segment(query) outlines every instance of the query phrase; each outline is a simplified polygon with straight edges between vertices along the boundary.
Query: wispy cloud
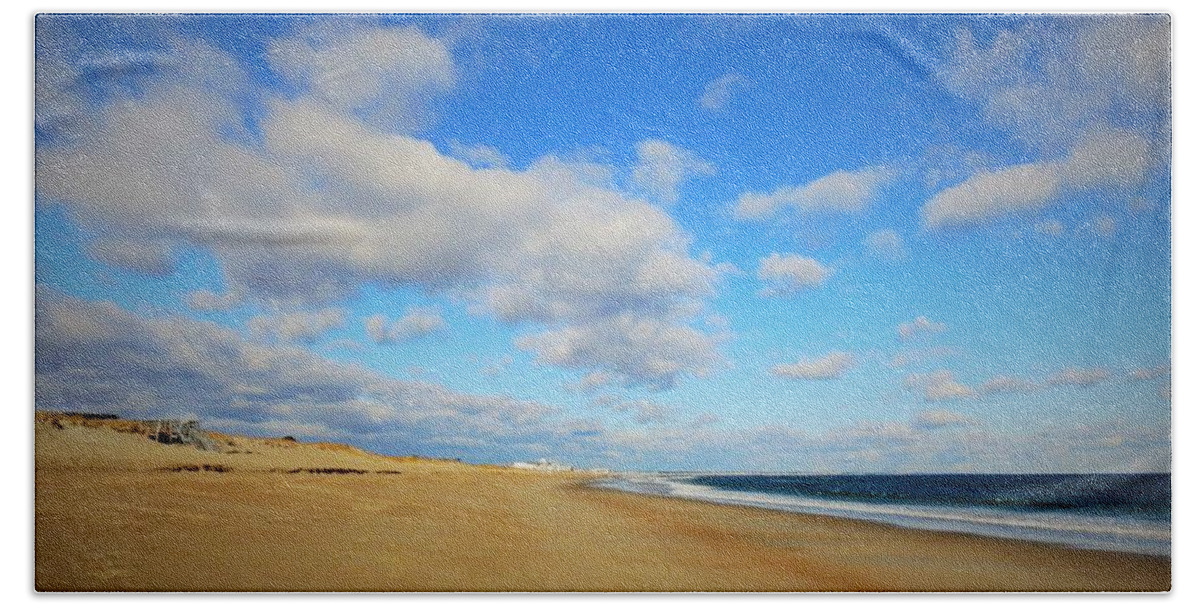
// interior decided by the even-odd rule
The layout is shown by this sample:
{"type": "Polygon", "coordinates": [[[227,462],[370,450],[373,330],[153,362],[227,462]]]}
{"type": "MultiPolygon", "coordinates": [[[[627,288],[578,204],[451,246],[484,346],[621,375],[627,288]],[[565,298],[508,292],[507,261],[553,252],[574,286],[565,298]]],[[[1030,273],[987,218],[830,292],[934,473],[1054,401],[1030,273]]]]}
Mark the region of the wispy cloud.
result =
{"type": "Polygon", "coordinates": [[[918,316],[913,321],[900,323],[897,328],[899,337],[903,340],[907,340],[926,335],[936,334],[944,332],[947,328],[945,323],[933,321],[924,316],[918,316]]]}
{"type": "Polygon", "coordinates": [[[241,304],[244,296],[239,291],[231,290],[223,294],[218,294],[209,290],[198,290],[187,293],[186,302],[190,309],[200,312],[218,312],[231,310],[241,304]]]}
{"type": "Polygon", "coordinates": [[[922,394],[925,400],[931,402],[947,401],[973,398],[979,395],[977,391],[969,386],[957,381],[950,370],[938,370],[927,374],[909,374],[903,382],[906,387],[922,394]]]}
{"type": "Polygon", "coordinates": [[[1046,385],[1051,386],[1069,385],[1070,386],[1091,386],[1111,378],[1111,373],[1108,369],[1102,368],[1086,368],[1068,367],[1052,375],[1045,381],[1046,385]]]}
{"type": "Polygon", "coordinates": [[[483,144],[466,145],[456,140],[449,142],[451,156],[463,161],[475,168],[508,168],[511,164],[509,157],[496,148],[483,144]]]}
{"type": "Polygon", "coordinates": [[[394,321],[390,321],[383,315],[373,315],[364,319],[364,325],[368,336],[375,344],[388,344],[418,339],[446,329],[446,324],[438,309],[434,307],[413,307],[407,311],[405,315],[394,321]]]}
{"type": "Polygon", "coordinates": [[[254,316],[248,321],[247,326],[251,335],[262,340],[289,342],[315,342],[331,331],[346,326],[346,311],[340,308],[330,307],[313,311],[298,311],[254,316]]]}
{"type": "Polygon", "coordinates": [[[907,250],[903,238],[895,229],[882,229],[870,233],[864,240],[864,246],[871,255],[884,260],[893,261],[900,261],[907,257],[907,250]]]}
{"type": "Polygon", "coordinates": [[[796,363],[775,365],[770,370],[773,375],[784,378],[810,380],[825,380],[841,378],[857,364],[855,358],[851,353],[836,351],[815,359],[802,359],[796,363]]]}
{"type": "Polygon", "coordinates": [[[106,302],[86,302],[49,289],[38,289],[35,355],[37,372],[35,394],[38,407],[110,412],[133,418],[151,418],[196,415],[222,429],[261,433],[295,429],[326,438],[353,438],[357,443],[386,437],[388,445],[433,448],[428,440],[432,436],[474,438],[494,448],[538,436],[558,444],[569,440],[569,431],[555,419],[556,409],[537,402],[457,392],[434,383],[396,380],[357,366],[335,363],[291,344],[262,344],[249,341],[234,331],[215,324],[174,317],[144,318],[106,302]]]}
{"type": "Polygon", "coordinates": [[[825,212],[858,213],[877,200],[882,190],[894,180],[897,174],[891,167],[870,167],[855,171],[837,171],[802,185],[781,187],[768,194],[756,193],[743,194],[736,203],[735,214],[738,219],[764,219],[772,216],[782,209],[790,207],[803,212],[825,212]]]}
{"type": "Polygon", "coordinates": [[[769,284],[760,291],[760,295],[768,296],[785,295],[820,286],[833,274],[832,270],[815,259],[797,255],[773,253],[759,261],[758,278],[769,284]]]}
{"type": "Polygon", "coordinates": [[[711,175],[715,172],[715,167],[689,151],[661,140],[652,139],[641,142],[637,147],[638,158],[632,169],[631,182],[636,189],[648,195],[652,200],[672,204],[678,200],[679,194],[678,189],[681,183],[694,176],[711,175]]]}
{"type": "Polygon", "coordinates": [[[921,212],[925,225],[930,228],[943,228],[977,224],[1011,214],[1038,211],[1045,208],[1067,192],[1099,187],[1131,186],[1144,178],[1149,162],[1149,143],[1140,135],[1127,131],[1113,130],[1090,135],[1079,143],[1065,160],[1024,164],[979,172],[957,185],[940,191],[923,206],[921,212]]]}
{"type": "Polygon", "coordinates": [[[971,226],[1007,215],[1033,212],[1051,205],[1067,193],[1095,189],[1127,189],[1141,182],[1151,167],[1163,165],[1169,154],[1169,114],[1158,110],[1170,106],[1170,21],[1165,15],[1099,17],[1070,32],[1037,27],[1002,29],[985,44],[964,28],[955,31],[955,39],[935,63],[933,74],[951,92],[980,106],[983,118],[1038,151],[1043,160],[983,170],[959,184],[936,193],[921,210],[926,227],[938,228],[971,226]],[[1051,35],[1055,41],[1053,45],[1036,44],[1051,35]]]}
{"type": "Polygon", "coordinates": [[[746,79],[737,73],[728,73],[708,83],[698,101],[699,105],[706,110],[719,110],[725,108],[732,99],[735,89],[746,84],[746,79]]]}

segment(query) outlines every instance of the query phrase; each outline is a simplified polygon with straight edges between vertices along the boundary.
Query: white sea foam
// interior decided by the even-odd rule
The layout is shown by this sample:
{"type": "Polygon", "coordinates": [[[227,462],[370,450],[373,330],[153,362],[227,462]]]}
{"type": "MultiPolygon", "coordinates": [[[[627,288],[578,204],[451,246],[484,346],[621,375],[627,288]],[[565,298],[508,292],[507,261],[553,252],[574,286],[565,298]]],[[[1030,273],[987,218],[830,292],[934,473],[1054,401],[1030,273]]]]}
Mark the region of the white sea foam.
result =
{"type": "Polygon", "coordinates": [[[718,489],[688,482],[690,476],[642,474],[627,474],[598,482],[600,486],[631,492],[684,498],[722,504],[740,505],[811,514],[857,519],[927,530],[958,532],[1005,538],[1062,544],[1080,548],[1129,552],[1156,555],[1171,555],[1170,522],[1162,521],[1057,512],[1032,512],[980,507],[973,508],[858,502],[718,489]]]}

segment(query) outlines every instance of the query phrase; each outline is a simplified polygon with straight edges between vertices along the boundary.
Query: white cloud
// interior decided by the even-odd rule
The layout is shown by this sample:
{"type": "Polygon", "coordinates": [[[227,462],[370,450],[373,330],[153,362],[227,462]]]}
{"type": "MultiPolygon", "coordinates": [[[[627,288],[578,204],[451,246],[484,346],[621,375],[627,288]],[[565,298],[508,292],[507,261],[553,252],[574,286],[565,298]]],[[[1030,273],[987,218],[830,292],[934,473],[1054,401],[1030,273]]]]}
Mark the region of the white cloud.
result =
{"type": "Polygon", "coordinates": [[[717,368],[722,361],[716,354],[715,339],[692,328],[624,314],[596,323],[573,325],[535,335],[522,336],[516,343],[519,348],[535,353],[538,362],[573,369],[597,369],[618,375],[630,386],[640,385],[659,390],[673,387],[679,375],[684,371],[703,376],[717,368]]]}
{"type": "Polygon", "coordinates": [[[933,228],[951,227],[976,223],[1011,213],[1041,209],[1061,193],[1061,178],[1054,165],[1035,163],[1005,168],[1001,170],[980,172],[959,184],[941,191],[923,206],[921,212],[925,226],[933,228]]]}
{"type": "Polygon", "coordinates": [[[708,110],[717,110],[725,108],[732,98],[735,87],[746,84],[746,79],[737,73],[728,73],[708,83],[699,99],[700,106],[708,110]]]}
{"type": "Polygon", "coordinates": [[[1115,219],[1110,216],[1104,215],[1095,219],[1094,224],[1094,229],[1097,234],[1106,238],[1111,237],[1116,233],[1117,227],[1117,223],[1115,219]]]}
{"type": "Polygon", "coordinates": [[[864,239],[864,244],[868,251],[875,256],[885,260],[896,261],[904,259],[908,254],[903,239],[895,229],[881,229],[871,233],[864,239]]]}
{"type": "Polygon", "coordinates": [[[1035,225],[1035,230],[1039,233],[1054,236],[1059,236],[1063,234],[1064,230],[1063,224],[1057,220],[1046,220],[1035,225]]]}
{"type": "MultiPolygon", "coordinates": [[[[290,99],[269,96],[252,144],[227,136],[228,126],[242,124],[243,114],[230,91],[246,78],[233,58],[198,44],[174,49],[172,80],[153,80],[138,98],[122,97],[88,115],[69,145],[41,148],[36,155],[38,196],[70,204],[73,217],[88,228],[117,238],[135,235],[208,248],[220,261],[230,287],[254,298],[300,305],[337,301],[353,295],[362,282],[415,287],[465,297],[474,313],[492,315],[506,322],[544,324],[556,333],[574,327],[592,335],[619,335],[628,322],[662,329],[652,334],[666,340],[679,333],[696,334],[689,325],[713,293],[720,269],[690,255],[691,239],[667,213],[612,189],[607,171],[546,157],[522,171],[496,167],[478,168],[439,153],[431,143],[402,133],[422,119],[422,102],[453,84],[453,68],[443,44],[413,29],[364,30],[320,26],[271,47],[271,65],[302,86],[302,94],[290,99]]],[[[636,342],[648,351],[621,362],[584,358],[601,370],[628,369],[633,377],[673,383],[676,376],[699,373],[721,357],[714,350],[671,359],[680,365],[664,375],[658,355],[678,344],[654,344],[652,338],[636,342]],[[653,370],[632,370],[630,360],[661,366],[653,370]]],[[[694,345],[715,349],[715,341],[697,333],[694,345]]]]}
{"type": "Polygon", "coordinates": [[[451,156],[460,160],[477,169],[486,168],[508,168],[511,164],[511,160],[496,148],[482,144],[465,145],[457,141],[450,141],[450,148],[451,156]]]}
{"type": "Polygon", "coordinates": [[[197,290],[187,293],[186,302],[190,309],[200,312],[219,312],[232,310],[243,302],[243,294],[238,291],[228,291],[223,294],[218,294],[209,290],[197,290]]]}
{"type": "Polygon", "coordinates": [[[782,187],[768,194],[754,193],[743,194],[736,203],[735,214],[738,219],[762,219],[772,216],[784,207],[793,207],[804,212],[827,212],[858,213],[877,200],[883,188],[890,184],[896,177],[896,171],[889,167],[870,167],[853,172],[840,170],[803,185],[782,187]]]}
{"type": "Polygon", "coordinates": [[[944,332],[947,327],[945,323],[932,321],[924,316],[919,316],[912,321],[900,323],[897,328],[900,339],[906,340],[923,335],[935,334],[944,332]]]}
{"type": "Polygon", "coordinates": [[[1170,19],[1163,15],[1108,15],[1080,19],[1075,30],[1028,25],[1019,29],[999,31],[989,45],[980,45],[967,29],[956,31],[956,40],[933,72],[950,91],[978,104],[986,121],[1009,132],[1044,160],[1018,165],[982,170],[962,183],[939,192],[921,209],[926,225],[933,228],[972,225],[999,217],[1044,209],[1066,193],[1101,188],[1127,192],[1142,182],[1152,167],[1166,167],[1170,157],[1170,19]]]}
{"type": "Polygon", "coordinates": [[[637,146],[638,158],[632,170],[631,181],[634,187],[645,193],[653,200],[670,204],[678,201],[678,187],[685,180],[691,177],[702,175],[711,175],[716,172],[714,167],[691,152],[663,141],[651,139],[642,142],[637,146]]]}
{"type": "Polygon", "coordinates": [[[1170,373],[1172,368],[1169,363],[1150,368],[1139,368],[1132,371],[1129,375],[1130,380],[1139,381],[1157,378],[1170,373]]]}
{"type": "Polygon", "coordinates": [[[407,311],[405,315],[391,323],[384,315],[376,314],[365,319],[364,324],[368,337],[377,344],[389,344],[417,339],[445,329],[446,323],[438,310],[433,307],[413,307],[407,311]]]}
{"type": "Polygon", "coordinates": [[[773,253],[760,260],[758,278],[770,284],[760,292],[767,296],[788,294],[819,286],[834,272],[814,259],[792,254],[783,254],[773,253]]]}
{"type": "Polygon", "coordinates": [[[1051,386],[1069,385],[1072,386],[1091,386],[1106,380],[1111,376],[1110,371],[1104,368],[1083,368],[1069,367],[1051,376],[1046,381],[1046,385],[1051,386]]]}
{"type": "Polygon", "coordinates": [[[247,326],[251,335],[260,340],[287,342],[315,342],[332,330],[344,327],[346,320],[346,310],[339,308],[329,307],[320,310],[312,311],[301,311],[255,316],[248,321],[247,326]]]}
{"type": "Polygon", "coordinates": [[[951,92],[979,104],[987,120],[1036,145],[1073,143],[1081,133],[1131,119],[1156,126],[1166,119],[1158,113],[1170,106],[1170,19],[1164,15],[1107,15],[1078,20],[1077,30],[1029,25],[996,33],[990,46],[978,43],[968,29],[958,29],[942,63],[933,72],[951,92]]]}
{"type": "MultiPolygon", "coordinates": [[[[1029,379],[1015,376],[1003,375],[996,376],[984,382],[980,387],[980,391],[986,394],[1011,393],[1027,393],[1062,386],[1089,387],[1109,379],[1112,375],[1108,369],[1096,367],[1090,368],[1067,367],[1053,374],[1041,381],[1036,381],[1029,379]]],[[[1130,377],[1136,379],[1135,375],[1130,377]]]]}
{"type": "Polygon", "coordinates": [[[771,368],[771,374],[784,378],[812,380],[824,380],[841,378],[856,365],[855,356],[846,352],[833,352],[813,360],[803,359],[793,364],[784,364],[776,365],[771,368]]]}
{"type": "Polygon", "coordinates": [[[569,383],[564,386],[565,389],[572,392],[591,392],[614,382],[617,379],[611,374],[600,371],[595,371],[586,374],[577,381],[569,383]]]}
{"type": "Polygon", "coordinates": [[[963,182],[939,192],[922,207],[921,213],[926,226],[932,228],[954,227],[981,223],[1008,215],[1032,212],[1046,208],[1067,192],[1104,187],[1130,186],[1143,179],[1148,168],[1149,145],[1146,139],[1132,132],[1111,130],[1092,134],[1083,139],[1064,160],[1032,163],[978,172],[963,182]]]}
{"type": "Polygon", "coordinates": [[[351,440],[360,445],[462,456],[462,451],[439,449],[433,439],[471,438],[486,446],[475,457],[495,457],[509,446],[536,439],[566,446],[580,443],[554,408],[535,402],[460,393],[434,383],[396,380],[358,366],[335,363],[290,344],[257,344],[218,324],[173,317],[143,318],[107,302],[87,302],[41,287],[36,301],[35,392],[37,408],[115,413],[130,418],[178,417],[186,413],[200,416],[205,427],[245,432],[280,434],[294,428],[327,439],[351,440]]]}
{"type": "Polygon", "coordinates": [[[310,96],[342,111],[360,116],[369,123],[393,131],[410,131],[421,126],[426,118],[421,109],[423,101],[434,95],[446,92],[456,83],[453,60],[445,45],[414,28],[365,28],[346,27],[344,21],[323,21],[309,27],[296,36],[276,41],[269,47],[267,56],[272,68],[307,87],[310,96]]]}
{"type": "Polygon", "coordinates": [[[977,396],[977,392],[970,387],[957,381],[950,370],[938,370],[927,374],[911,374],[905,378],[904,384],[907,388],[917,391],[923,395],[926,401],[933,402],[973,398],[977,396]]]}

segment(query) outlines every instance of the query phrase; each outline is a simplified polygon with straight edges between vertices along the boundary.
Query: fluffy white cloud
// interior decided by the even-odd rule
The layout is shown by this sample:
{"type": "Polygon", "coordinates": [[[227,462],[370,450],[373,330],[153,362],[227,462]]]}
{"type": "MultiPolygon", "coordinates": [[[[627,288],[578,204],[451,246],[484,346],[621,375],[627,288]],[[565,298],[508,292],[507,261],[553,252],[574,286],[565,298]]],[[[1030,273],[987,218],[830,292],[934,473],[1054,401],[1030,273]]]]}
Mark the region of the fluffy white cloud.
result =
{"type": "Polygon", "coordinates": [[[1124,119],[1155,124],[1165,119],[1158,112],[1170,106],[1170,19],[1164,15],[1107,15],[1079,21],[1082,27],[1074,31],[1030,25],[1021,29],[1002,30],[993,37],[990,45],[980,44],[966,28],[955,31],[955,40],[934,72],[950,91],[980,105],[987,120],[1012,132],[1034,144],[1072,143],[1080,133],[1124,119]]]}
{"type": "Polygon", "coordinates": [[[535,162],[524,172],[500,167],[478,168],[438,152],[431,143],[403,133],[423,119],[423,101],[453,85],[453,66],[444,44],[413,29],[355,29],[326,23],[270,47],[272,66],[302,89],[290,99],[267,95],[256,134],[237,133],[244,116],[232,91],[246,78],[233,58],[200,44],[179,45],[172,53],[170,79],[150,80],[140,97],[121,97],[78,122],[68,145],[38,147],[36,188],[40,197],[69,203],[76,220],[117,240],[134,235],[209,248],[218,257],[231,287],[253,298],[299,305],[348,298],[363,281],[409,286],[465,297],[472,311],[515,323],[548,324],[555,328],[540,343],[551,344],[561,331],[575,328],[594,336],[619,336],[629,322],[661,329],[636,344],[649,350],[624,361],[599,360],[602,352],[624,357],[625,347],[592,348],[593,356],[574,359],[603,370],[628,369],[626,380],[651,378],[671,384],[677,376],[700,373],[719,358],[712,341],[688,326],[713,291],[721,270],[690,255],[691,238],[663,211],[611,188],[607,181],[551,157],[535,162]],[[662,365],[662,353],[679,350],[677,334],[690,335],[695,348],[709,351],[666,358],[678,365],[662,365]],[[655,365],[654,369],[631,369],[629,359],[655,365]]]}
{"type": "MultiPolygon", "coordinates": [[[[987,380],[980,387],[980,392],[986,394],[1021,393],[1028,393],[1062,386],[1089,387],[1107,380],[1112,376],[1111,372],[1104,368],[1087,368],[1069,367],[1061,370],[1040,381],[1009,375],[998,375],[987,380]]],[[[1130,377],[1134,379],[1138,379],[1136,370],[1130,377]]],[[[1143,372],[1148,370],[1138,370],[1143,372]]]]}
{"type": "Polygon", "coordinates": [[[784,364],[776,365],[771,368],[771,374],[784,378],[812,380],[824,380],[842,378],[857,362],[851,353],[843,352],[832,352],[824,356],[812,360],[803,359],[793,364],[784,364]]]}
{"type": "Polygon", "coordinates": [[[1041,210],[1054,202],[1065,192],[1102,187],[1129,186],[1142,179],[1149,165],[1149,145],[1145,138],[1133,132],[1112,130],[1092,134],[1080,142],[1063,161],[1032,163],[979,172],[957,185],[940,191],[922,207],[922,216],[926,226],[933,228],[953,227],[979,223],[1011,214],[1041,210]]]}
{"type": "Polygon", "coordinates": [[[903,260],[908,254],[903,239],[895,229],[881,229],[871,233],[864,239],[864,244],[868,252],[881,259],[893,261],[903,260]]]}
{"type": "Polygon", "coordinates": [[[758,275],[759,279],[769,284],[760,293],[767,296],[788,294],[819,286],[834,272],[814,259],[792,254],[783,254],[773,253],[760,261],[758,275]]]}
{"type": "Polygon", "coordinates": [[[1170,156],[1170,20],[1164,15],[1097,16],[1079,22],[1083,27],[1075,32],[1032,26],[1019,30],[1004,30],[995,35],[990,45],[981,45],[964,28],[932,72],[952,92],[978,104],[986,121],[1013,134],[1046,160],[982,171],[934,196],[921,211],[927,226],[934,228],[971,225],[1005,215],[1044,209],[1064,193],[1099,188],[1131,189],[1140,183],[1151,168],[1165,166],[1170,156]]]}
{"type": "Polygon", "coordinates": [[[417,339],[445,329],[446,324],[438,309],[431,307],[413,307],[402,317],[392,322],[382,315],[374,315],[364,319],[364,324],[368,337],[377,344],[387,344],[417,339]]]}
{"type": "Polygon", "coordinates": [[[254,316],[248,321],[247,326],[251,335],[261,340],[288,342],[315,342],[331,331],[345,326],[347,312],[342,308],[328,307],[314,311],[298,311],[275,314],[254,316]]]}
{"type": "Polygon", "coordinates": [[[510,159],[496,148],[482,144],[465,145],[457,141],[450,141],[450,152],[453,157],[463,161],[474,168],[508,168],[511,164],[510,159]]]}
{"type": "Polygon", "coordinates": [[[635,188],[647,194],[651,199],[665,203],[675,203],[678,199],[678,186],[685,180],[694,176],[715,174],[714,167],[691,152],[663,141],[651,139],[642,142],[637,146],[638,159],[632,170],[631,181],[635,188]]]}
{"type": "Polygon", "coordinates": [[[252,342],[217,324],[172,317],[146,319],[106,302],[87,302],[47,289],[39,289],[36,302],[35,395],[37,408],[117,413],[134,419],[199,415],[207,426],[241,432],[280,434],[294,430],[328,439],[352,439],[360,445],[374,445],[389,452],[463,455],[461,450],[444,447],[456,441],[470,439],[483,446],[474,452],[481,457],[504,458],[504,451],[534,441],[560,445],[574,444],[573,425],[559,419],[557,410],[543,404],[500,397],[463,394],[433,383],[396,380],[358,366],[333,363],[303,348],[286,344],[268,345],[252,342]]]}
{"type": "Polygon", "coordinates": [[[344,22],[319,21],[293,37],[275,41],[268,50],[267,56],[273,69],[306,86],[310,95],[324,103],[360,117],[372,124],[389,130],[410,131],[420,126],[427,117],[421,110],[424,101],[433,95],[448,91],[456,83],[453,59],[444,45],[415,28],[360,28],[348,30],[344,22]]]}
{"type": "Polygon", "coordinates": [[[519,348],[535,353],[537,362],[568,368],[597,369],[609,372],[623,378],[628,386],[640,385],[659,390],[673,387],[680,373],[689,370],[701,376],[714,371],[722,361],[716,354],[715,338],[689,327],[624,314],[598,323],[573,325],[535,335],[520,337],[516,343],[519,348]]]}
{"type": "Polygon", "coordinates": [[[826,212],[859,213],[876,200],[883,189],[895,179],[896,171],[889,167],[871,167],[855,171],[840,170],[803,185],[782,187],[768,194],[754,193],[743,194],[736,203],[735,214],[740,219],[760,219],[769,217],[786,207],[793,207],[804,212],[826,212]]]}
{"type": "Polygon", "coordinates": [[[699,99],[700,106],[708,110],[718,110],[726,107],[732,98],[735,87],[745,84],[745,78],[736,73],[728,73],[708,83],[699,99]]]}
{"type": "Polygon", "coordinates": [[[957,381],[950,370],[938,370],[927,374],[910,374],[904,381],[905,386],[922,394],[926,401],[935,402],[973,398],[977,396],[977,392],[973,388],[957,381]]]}
{"type": "Polygon", "coordinates": [[[900,323],[897,328],[900,339],[906,340],[923,335],[935,334],[944,332],[947,327],[945,323],[932,321],[924,316],[919,316],[912,321],[900,323]]]}

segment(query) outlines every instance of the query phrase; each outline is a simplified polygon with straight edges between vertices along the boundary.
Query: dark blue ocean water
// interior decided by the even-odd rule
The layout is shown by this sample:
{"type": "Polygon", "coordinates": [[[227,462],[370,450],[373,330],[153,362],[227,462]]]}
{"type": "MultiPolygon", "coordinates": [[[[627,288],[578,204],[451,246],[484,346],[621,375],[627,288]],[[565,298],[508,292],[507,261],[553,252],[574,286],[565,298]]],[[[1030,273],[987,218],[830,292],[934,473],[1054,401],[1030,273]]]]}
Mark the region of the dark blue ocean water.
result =
{"type": "Polygon", "coordinates": [[[1168,474],[912,474],[908,475],[705,475],[690,477],[690,483],[726,490],[833,499],[872,503],[970,507],[990,507],[1026,511],[1072,512],[1081,514],[1170,520],[1171,480],[1168,474]]]}
{"type": "Polygon", "coordinates": [[[855,518],[923,529],[961,532],[1070,545],[1074,547],[1170,555],[1171,483],[1170,474],[930,474],[906,475],[763,475],[631,474],[603,483],[616,489],[799,512],[855,518]]]}

